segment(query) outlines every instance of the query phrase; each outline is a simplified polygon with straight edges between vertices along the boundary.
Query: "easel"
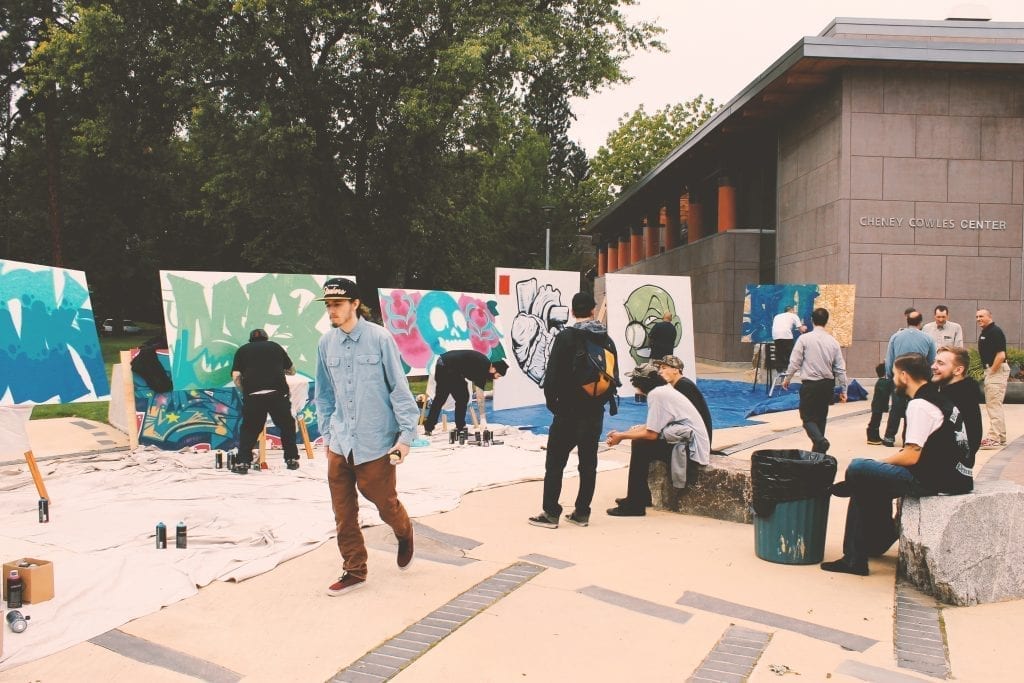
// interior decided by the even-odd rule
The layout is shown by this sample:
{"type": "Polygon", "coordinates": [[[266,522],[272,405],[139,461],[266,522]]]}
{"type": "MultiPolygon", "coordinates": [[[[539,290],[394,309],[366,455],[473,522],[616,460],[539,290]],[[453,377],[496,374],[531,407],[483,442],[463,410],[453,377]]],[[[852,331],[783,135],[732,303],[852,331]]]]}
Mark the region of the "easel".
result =
{"type": "MultiPolygon", "coordinates": [[[[296,417],[297,426],[302,438],[304,448],[307,455],[307,459],[314,459],[314,454],[307,427],[303,419],[296,417]]],[[[265,424],[258,440],[258,451],[259,455],[258,459],[260,470],[269,469],[266,458],[267,444],[267,430],[265,424]]]]}

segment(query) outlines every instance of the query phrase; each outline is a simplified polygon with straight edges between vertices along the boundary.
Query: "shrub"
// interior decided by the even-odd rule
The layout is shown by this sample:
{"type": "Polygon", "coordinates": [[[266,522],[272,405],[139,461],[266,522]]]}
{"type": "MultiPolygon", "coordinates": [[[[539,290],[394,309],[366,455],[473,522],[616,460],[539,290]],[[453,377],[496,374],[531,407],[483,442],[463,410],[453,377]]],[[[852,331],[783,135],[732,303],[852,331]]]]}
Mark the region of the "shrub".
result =
{"type": "MultiPolygon", "coordinates": [[[[1024,349],[1007,347],[1007,361],[1010,366],[1010,374],[1009,381],[1020,381],[1024,382],[1024,349]]],[[[969,350],[971,360],[969,370],[969,375],[978,381],[982,380],[984,376],[984,369],[978,351],[974,349],[969,350]]]]}

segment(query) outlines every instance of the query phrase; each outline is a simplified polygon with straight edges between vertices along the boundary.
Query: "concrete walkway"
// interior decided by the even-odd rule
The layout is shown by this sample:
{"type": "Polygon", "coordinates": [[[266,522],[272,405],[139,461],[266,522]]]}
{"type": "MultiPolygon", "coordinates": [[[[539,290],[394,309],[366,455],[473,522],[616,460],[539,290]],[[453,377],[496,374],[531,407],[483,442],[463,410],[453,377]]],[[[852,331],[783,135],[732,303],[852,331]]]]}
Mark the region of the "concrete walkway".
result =
{"type": "MultiPolygon", "coordinates": [[[[386,526],[365,530],[370,552],[370,580],[357,593],[332,599],[323,591],[339,574],[340,560],[333,542],[242,584],[213,583],[195,596],[68,650],[0,674],[0,681],[431,681],[459,682],[500,681],[893,681],[936,680],[947,675],[962,681],[1014,681],[1024,667],[1024,649],[1017,644],[1024,629],[1024,601],[960,608],[944,607],[895,581],[896,550],[872,562],[870,577],[828,574],[817,567],[772,564],[754,556],[752,526],[656,511],[642,518],[611,518],[602,511],[625,493],[627,470],[600,473],[591,525],[582,529],[566,523],[554,531],[527,525],[526,518],[540,511],[541,482],[532,482],[471,494],[452,512],[417,519],[417,559],[406,573],[395,567],[395,542],[386,526]],[[908,624],[938,637],[932,658],[908,654],[901,640],[908,624]]],[[[713,447],[747,459],[756,448],[807,448],[795,411],[764,416],[764,424],[716,431],[713,447]]],[[[852,457],[881,456],[889,449],[865,445],[868,401],[833,407],[827,432],[842,473],[852,457]]],[[[110,435],[100,425],[82,426],[54,420],[32,424],[32,440],[38,456],[89,451],[110,435]]],[[[1013,442],[1006,450],[979,452],[979,475],[1024,480],[1013,442]]],[[[839,557],[846,499],[832,499],[826,559],[839,557]]],[[[1007,406],[1011,442],[1024,434],[1024,406],[1007,406]]],[[[743,379],[742,372],[701,366],[701,377],[743,379]]],[[[561,501],[572,509],[576,478],[566,480],[561,501]]],[[[629,461],[627,444],[604,452],[602,457],[629,461]]]]}

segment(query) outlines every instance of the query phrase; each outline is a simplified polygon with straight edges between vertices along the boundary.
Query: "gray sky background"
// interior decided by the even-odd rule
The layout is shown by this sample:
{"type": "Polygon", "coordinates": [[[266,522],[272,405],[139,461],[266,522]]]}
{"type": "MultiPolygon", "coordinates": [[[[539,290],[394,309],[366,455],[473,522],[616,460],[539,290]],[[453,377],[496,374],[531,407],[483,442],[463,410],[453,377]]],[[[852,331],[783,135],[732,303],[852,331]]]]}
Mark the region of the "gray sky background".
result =
{"type": "Polygon", "coordinates": [[[803,37],[817,35],[836,17],[862,17],[929,20],[946,18],[953,9],[981,8],[993,21],[1024,22],[1024,3],[1020,0],[990,0],[981,4],[936,0],[642,0],[625,11],[631,19],[652,21],[667,31],[660,37],[670,51],[642,53],[626,62],[626,71],[633,76],[632,82],[592,94],[588,99],[573,101],[577,119],[569,134],[593,156],[620,119],[643,104],[648,114],[667,105],[685,101],[702,94],[724,105],[803,37]]]}

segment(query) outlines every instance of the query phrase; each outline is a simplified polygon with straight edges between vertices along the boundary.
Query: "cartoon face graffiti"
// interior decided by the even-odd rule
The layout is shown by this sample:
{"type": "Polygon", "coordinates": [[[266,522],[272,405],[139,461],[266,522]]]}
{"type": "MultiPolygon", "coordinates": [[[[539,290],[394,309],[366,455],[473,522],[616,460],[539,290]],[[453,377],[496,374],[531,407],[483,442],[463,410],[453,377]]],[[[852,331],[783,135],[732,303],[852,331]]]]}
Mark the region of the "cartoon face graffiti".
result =
{"type": "Polygon", "coordinates": [[[650,352],[649,333],[654,324],[662,320],[663,315],[667,312],[672,314],[671,322],[679,328],[681,323],[676,311],[674,302],[670,294],[662,288],[654,285],[644,285],[633,291],[626,300],[624,304],[629,321],[625,333],[625,338],[630,348],[630,354],[637,365],[650,361],[650,352]]]}
{"type": "Polygon", "coordinates": [[[470,348],[470,332],[466,317],[454,299],[449,293],[441,291],[432,291],[425,294],[419,303],[416,316],[421,336],[433,352],[438,356],[450,350],[470,348]]]}

